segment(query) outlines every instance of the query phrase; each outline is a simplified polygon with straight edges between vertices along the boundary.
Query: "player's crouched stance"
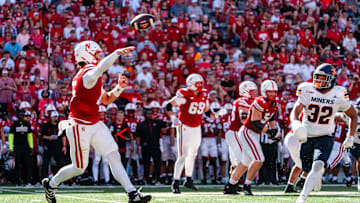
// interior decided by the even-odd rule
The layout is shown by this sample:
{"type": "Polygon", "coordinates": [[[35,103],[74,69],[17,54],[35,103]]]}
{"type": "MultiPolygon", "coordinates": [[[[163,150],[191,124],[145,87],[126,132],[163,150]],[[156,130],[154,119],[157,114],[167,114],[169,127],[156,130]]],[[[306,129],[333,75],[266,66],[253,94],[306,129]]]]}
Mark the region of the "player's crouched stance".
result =
{"type": "Polygon", "coordinates": [[[290,116],[295,135],[300,131],[306,131],[300,134],[307,134],[307,140],[300,140],[301,146],[300,155],[302,163],[302,167],[305,172],[309,172],[303,188],[297,202],[300,203],[304,202],[309,194],[320,181],[326,164],[330,155],[334,141],[332,134],[335,129],[334,117],[337,111],[342,110],[350,119],[348,135],[343,143],[344,149],[350,150],[353,146],[354,136],[357,124],[357,118],[355,110],[349,100],[349,96],[345,88],[339,86],[335,86],[337,71],[331,64],[321,64],[315,71],[313,77],[313,84],[309,83],[303,83],[298,87],[297,94],[298,98],[290,116]],[[302,111],[304,114],[302,121],[300,123],[299,116],[302,111]]]}
{"type": "Polygon", "coordinates": [[[121,93],[128,83],[128,79],[124,76],[119,77],[118,85],[112,90],[106,93],[102,87],[102,74],[117,60],[120,55],[126,55],[136,47],[129,47],[117,50],[103,59],[102,56],[103,52],[98,44],[92,41],[85,41],[78,44],[75,48],[75,59],[80,69],[72,81],[73,93],[70,104],[70,119],[59,123],[59,133],[65,132],[70,144],[70,153],[72,164],[66,166],[60,169],[54,177],[50,180],[47,178],[43,179],[42,183],[45,190],[45,196],[47,201],[51,203],[56,203],[55,192],[55,188],[61,183],[75,176],[81,175],[86,169],[88,164],[90,145],[98,152],[107,159],[114,177],[125,189],[129,197],[129,202],[148,202],[151,198],[150,194],[145,196],[138,192],[131,183],[122,164],[117,145],[111,135],[110,131],[103,122],[99,121],[99,114],[98,110],[100,102],[106,105],[111,104],[121,93]]]}
{"type": "Polygon", "coordinates": [[[247,195],[253,195],[251,189],[251,184],[262,165],[265,159],[260,143],[260,134],[265,133],[269,134],[271,139],[275,139],[277,132],[275,120],[277,105],[275,100],[276,98],[278,88],[275,82],[271,80],[265,80],[261,86],[261,96],[256,98],[250,108],[249,114],[244,124],[240,129],[238,136],[240,136],[240,141],[243,148],[242,157],[240,163],[233,172],[229,181],[225,186],[224,190],[224,194],[237,194],[237,183],[241,176],[248,170],[243,188],[244,194],[247,195]],[[265,126],[268,122],[269,129],[265,126]]]}

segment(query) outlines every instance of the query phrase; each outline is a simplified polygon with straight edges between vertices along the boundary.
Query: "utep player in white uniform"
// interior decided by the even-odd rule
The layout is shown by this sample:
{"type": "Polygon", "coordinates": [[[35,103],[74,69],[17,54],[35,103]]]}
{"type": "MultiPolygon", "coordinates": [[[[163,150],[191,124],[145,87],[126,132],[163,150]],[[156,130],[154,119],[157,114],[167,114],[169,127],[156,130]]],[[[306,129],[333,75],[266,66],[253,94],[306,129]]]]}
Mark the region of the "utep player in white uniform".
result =
{"type": "Polygon", "coordinates": [[[70,153],[72,164],[66,166],[60,169],[51,181],[47,178],[43,179],[42,183],[44,187],[47,201],[51,203],[55,203],[55,188],[61,183],[75,176],[81,175],[86,169],[88,164],[90,145],[103,156],[107,159],[111,168],[114,178],[122,184],[129,196],[129,202],[149,202],[152,196],[144,196],[139,192],[135,188],[131,183],[122,164],[117,145],[112,136],[108,128],[103,122],[99,121],[99,114],[98,109],[101,102],[106,105],[110,104],[117,99],[128,83],[128,79],[124,76],[120,76],[117,86],[109,92],[104,92],[101,75],[117,60],[120,55],[126,55],[136,47],[130,47],[118,49],[103,59],[102,58],[103,51],[97,43],[92,41],[83,41],[76,46],[74,51],[77,64],[80,69],[72,81],[73,91],[72,97],[70,103],[70,119],[59,123],[59,133],[65,130],[70,146],[70,153]]]}
{"type": "Polygon", "coordinates": [[[329,64],[321,64],[315,71],[313,77],[313,83],[305,82],[298,86],[297,93],[298,98],[290,117],[294,131],[294,136],[297,137],[302,144],[300,154],[302,162],[302,168],[305,172],[309,172],[300,196],[297,201],[299,203],[304,202],[309,194],[321,180],[324,169],[332,149],[334,141],[332,135],[335,130],[335,125],[334,120],[336,112],[340,110],[344,111],[350,118],[349,132],[343,144],[345,149],[350,149],[353,145],[353,141],[357,123],[357,118],[356,113],[349,100],[349,95],[344,87],[335,85],[337,72],[335,68],[329,64]],[[304,114],[302,122],[298,119],[302,111],[304,114]]]}

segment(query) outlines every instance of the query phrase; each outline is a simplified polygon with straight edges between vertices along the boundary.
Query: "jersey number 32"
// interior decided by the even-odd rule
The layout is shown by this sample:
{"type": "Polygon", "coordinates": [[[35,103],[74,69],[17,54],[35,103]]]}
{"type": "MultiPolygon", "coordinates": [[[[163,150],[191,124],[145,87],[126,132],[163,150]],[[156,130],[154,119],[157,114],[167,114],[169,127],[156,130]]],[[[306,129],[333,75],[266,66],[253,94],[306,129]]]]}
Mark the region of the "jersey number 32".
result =
{"type": "Polygon", "coordinates": [[[308,117],[308,121],[313,122],[313,123],[317,122],[320,124],[328,124],[330,119],[328,118],[331,117],[333,112],[333,108],[330,106],[324,106],[320,107],[320,106],[315,104],[311,104],[308,106],[308,110],[312,111],[308,117]],[[322,114],[321,116],[319,115],[322,114]]]}

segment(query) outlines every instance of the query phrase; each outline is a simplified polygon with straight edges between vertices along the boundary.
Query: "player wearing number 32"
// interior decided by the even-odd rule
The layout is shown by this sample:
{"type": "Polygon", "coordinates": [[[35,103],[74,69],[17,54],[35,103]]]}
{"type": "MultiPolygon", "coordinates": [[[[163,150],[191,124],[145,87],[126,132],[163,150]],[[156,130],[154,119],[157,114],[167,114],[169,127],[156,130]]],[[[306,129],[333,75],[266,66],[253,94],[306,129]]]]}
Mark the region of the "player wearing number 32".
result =
{"type": "Polygon", "coordinates": [[[69,120],[64,120],[59,123],[59,133],[65,131],[70,145],[70,154],[72,163],[60,169],[52,179],[45,178],[42,182],[45,192],[45,196],[48,202],[55,203],[55,188],[61,183],[75,176],[81,175],[87,169],[89,156],[90,145],[108,161],[113,175],[116,180],[122,184],[129,196],[129,202],[149,202],[152,196],[146,196],[137,191],[130,181],[122,164],[118,148],[108,128],[103,122],[99,120],[99,104],[109,105],[117,99],[128,83],[128,79],[120,74],[117,86],[109,92],[104,92],[102,81],[102,75],[120,56],[129,54],[136,47],[130,47],[119,49],[104,58],[103,57],[103,51],[97,43],[92,41],[83,41],[76,46],[74,50],[76,60],[79,70],[72,82],[72,97],[70,103],[70,111],[69,120]]]}
{"type": "Polygon", "coordinates": [[[187,77],[186,81],[187,87],[178,90],[175,96],[170,100],[166,106],[166,109],[173,123],[177,130],[178,156],[175,166],[174,173],[174,180],[172,184],[172,191],[175,193],[180,193],[179,182],[182,171],[185,165],[185,171],[186,179],[184,186],[193,190],[198,190],[193,183],[192,178],[194,163],[201,141],[201,128],[202,116],[204,112],[209,113],[210,111],[207,90],[203,88],[204,82],[203,78],[198,74],[192,74],[187,77]],[[180,108],[178,119],[173,115],[172,106],[179,106],[180,108]]]}
{"type": "Polygon", "coordinates": [[[349,95],[344,87],[335,85],[337,74],[337,70],[332,65],[324,63],[318,66],[313,75],[313,83],[306,82],[299,85],[297,92],[298,99],[291,113],[290,117],[294,132],[294,136],[298,138],[301,144],[300,156],[302,163],[302,167],[304,171],[309,173],[297,202],[300,203],[304,202],[309,194],[321,181],[322,175],[333,146],[334,140],[332,136],[335,130],[335,124],[334,120],[336,112],[342,110],[350,119],[349,130],[346,138],[343,144],[344,149],[349,150],[353,147],[353,141],[355,132],[357,125],[357,116],[354,108],[349,101],[349,95]],[[302,111],[304,113],[302,122],[298,119],[302,111]]]}

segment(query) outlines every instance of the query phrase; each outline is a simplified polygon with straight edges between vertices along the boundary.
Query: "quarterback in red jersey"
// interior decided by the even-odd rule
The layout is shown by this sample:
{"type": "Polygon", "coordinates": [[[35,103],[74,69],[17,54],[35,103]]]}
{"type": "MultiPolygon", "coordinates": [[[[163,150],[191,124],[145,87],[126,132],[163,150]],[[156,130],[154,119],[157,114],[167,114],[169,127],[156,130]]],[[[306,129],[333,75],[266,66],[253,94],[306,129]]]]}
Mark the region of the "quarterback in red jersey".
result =
{"type": "Polygon", "coordinates": [[[229,146],[230,159],[233,169],[240,163],[242,148],[240,140],[238,134],[239,129],[244,122],[247,117],[250,106],[253,101],[258,95],[258,87],[254,82],[250,81],[243,81],[239,86],[239,96],[241,97],[234,101],[233,106],[233,110],[232,110],[230,127],[229,128],[225,135],[226,140],[229,146]]]}
{"type": "Polygon", "coordinates": [[[185,165],[186,182],[184,182],[184,186],[196,191],[198,190],[193,183],[192,176],[194,167],[194,163],[201,141],[201,126],[203,112],[210,113],[209,109],[208,94],[207,90],[203,88],[204,84],[204,81],[201,75],[197,74],[190,74],[186,80],[187,88],[183,88],[178,90],[175,97],[170,100],[166,106],[166,109],[171,117],[171,118],[177,129],[178,157],[175,165],[174,176],[174,180],[172,184],[172,189],[173,193],[180,193],[179,182],[182,171],[185,165]],[[172,106],[179,106],[180,110],[178,120],[174,117],[172,110],[172,106]]]}
{"type": "Polygon", "coordinates": [[[251,191],[251,184],[261,166],[265,159],[260,143],[260,134],[263,133],[269,134],[271,139],[275,138],[277,131],[275,118],[277,109],[276,97],[278,89],[276,83],[271,80],[265,80],[261,86],[261,96],[256,98],[249,109],[249,114],[245,121],[244,125],[240,128],[239,135],[243,150],[241,161],[233,172],[229,181],[226,185],[224,191],[225,194],[237,194],[237,185],[238,181],[246,171],[248,169],[243,189],[245,195],[253,195],[251,191]],[[265,126],[268,124],[269,128],[265,126]]]}
{"type": "Polygon", "coordinates": [[[113,175],[116,180],[122,184],[129,196],[129,202],[150,202],[151,196],[145,196],[136,190],[130,181],[122,164],[117,145],[112,136],[110,131],[106,125],[99,120],[99,104],[102,103],[108,105],[117,99],[128,84],[128,78],[119,74],[118,84],[109,92],[104,92],[102,81],[102,75],[120,56],[129,54],[136,47],[129,47],[118,49],[103,59],[103,51],[97,43],[92,41],[83,41],[76,46],[74,51],[76,63],[80,69],[72,81],[72,97],[70,103],[70,111],[69,120],[64,120],[59,123],[59,131],[60,135],[65,129],[70,146],[70,156],[73,163],[60,169],[54,177],[50,180],[47,178],[43,179],[42,183],[45,190],[45,196],[48,202],[52,203],[56,202],[55,195],[55,188],[61,183],[75,176],[81,175],[86,169],[88,164],[90,145],[98,152],[107,159],[112,170],[113,175]]]}

